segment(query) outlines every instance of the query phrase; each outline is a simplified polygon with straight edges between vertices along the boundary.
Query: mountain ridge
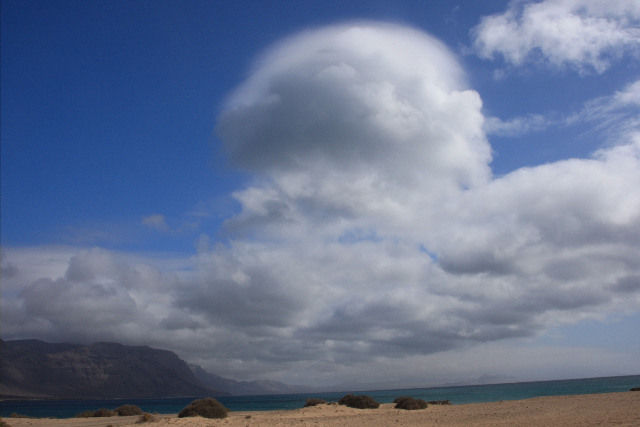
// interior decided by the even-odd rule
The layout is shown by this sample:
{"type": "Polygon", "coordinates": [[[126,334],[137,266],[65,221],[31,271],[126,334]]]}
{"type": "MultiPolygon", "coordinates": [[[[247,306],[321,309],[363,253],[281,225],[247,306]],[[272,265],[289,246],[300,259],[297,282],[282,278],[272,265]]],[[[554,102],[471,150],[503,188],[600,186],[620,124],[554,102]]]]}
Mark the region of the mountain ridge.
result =
{"type": "Polygon", "coordinates": [[[291,385],[276,381],[270,380],[237,381],[220,376],[206,371],[199,365],[190,364],[189,366],[194,374],[202,383],[210,387],[227,391],[232,395],[290,394],[312,392],[316,392],[320,390],[313,387],[301,385],[291,385]]]}
{"type": "Polygon", "coordinates": [[[128,346],[118,343],[100,342],[88,345],[65,343],[49,343],[37,340],[0,341],[0,353],[2,357],[0,364],[0,395],[10,396],[68,398],[126,398],[202,396],[207,395],[219,396],[225,393],[203,385],[193,374],[186,363],[171,351],[151,348],[147,346],[128,346]]]}
{"type": "Polygon", "coordinates": [[[237,381],[205,371],[202,367],[189,364],[172,351],[144,346],[132,346],[111,342],[98,342],[88,345],[65,343],[50,343],[35,339],[0,341],[0,397],[7,398],[134,398],[189,397],[237,395],[255,395],[301,393],[315,391],[311,387],[293,386],[271,380],[237,381]]]}

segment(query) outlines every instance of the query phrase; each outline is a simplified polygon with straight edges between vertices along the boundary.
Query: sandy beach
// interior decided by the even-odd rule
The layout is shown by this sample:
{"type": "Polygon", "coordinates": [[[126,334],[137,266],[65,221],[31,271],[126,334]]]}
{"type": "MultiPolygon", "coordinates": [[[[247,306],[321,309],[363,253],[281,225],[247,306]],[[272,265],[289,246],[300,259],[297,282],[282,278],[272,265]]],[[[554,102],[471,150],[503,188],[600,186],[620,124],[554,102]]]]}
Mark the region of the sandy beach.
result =
{"type": "MultiPolygon", "coordinates": [[[[565,396],[541,397],[523,400],[445,406],[431,405],[425,410],[408,411],[395,409],[393,404],[383,404],[377,409],[355,409],[333,404],[329,404],[295,410],[258,412],[231,412],[226,419],[179,418],[175,415],[155,415],[156,421],[145,425],[170,426],[288,426],[292,425],[307,426],[387,426],[392,425],[415,426],[435,425],[440,426],[488,426],[492,425],[531,426],[536,425],[557,426],[613,425],[640,426],[640,392],[621,392],[617,393],[565,396]]],[[[12,427],[30,426],[63,426],[82,427],[135,426],[139,416],[128,417],[52,419],[3,418],[12,427]]]]}

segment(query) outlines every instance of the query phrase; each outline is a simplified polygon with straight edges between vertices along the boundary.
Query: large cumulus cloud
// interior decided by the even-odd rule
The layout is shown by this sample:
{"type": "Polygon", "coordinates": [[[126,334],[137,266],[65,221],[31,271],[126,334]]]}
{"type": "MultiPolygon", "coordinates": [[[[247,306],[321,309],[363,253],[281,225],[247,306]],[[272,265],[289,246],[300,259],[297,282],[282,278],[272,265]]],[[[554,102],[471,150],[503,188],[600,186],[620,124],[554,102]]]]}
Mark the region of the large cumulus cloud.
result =
{"type": "Polygon", "coordinates": [[[299,214],[304,222],[310,215],[325,219],[324,227],[340,218],[360,220],[369,216],[396,222],[409,213],[408,223],[416,222],[415,215],[404,206],[413,201],[417,189],[426,209],[432,210],[444,194],[486,182],[490,176],[490,148],[482,131],[481,101],[477,93],[467,88],[462,71],[451,53],[439,42],[424,33],[397,26],[362,23],[332,27],[309,32],[285,41],[268,52],[257,65],[252,75],[230,98],[218,124],[219,134],[236,164],[267,177],[270,184],[250,188],[236,195],[246,209],[233,225],[259,224],[262,229],[278,221],[296,223],[299,214]]]}
{"type": "Polygon", "coordinates": [[[219,120],[219,131],[234,160],[252,170],[265,170],[270,173],[324,167],[348,169],[358,173],[373,169],[388,181],[427,178],[433,182],[470,185],[486,178],[489,149],[479,129],[482,119],[479,111],[481,104],[477,93],[466,89],[461,68],[445,47],[426,34],[402,27],[358,24],[313,31],[281,43],[264,56],[249,79],[231,97],[219,120]],[[454,128],[451,123],[463,125],[454,128]]]}
{"type": "Polygon", "coordinates": [[[395,25],[359,22],[303,32],[271,48],[256,64],[247,80],[230,95],[216,126],[232,161],[255,177],[251,184],[234,194],[242,210],[225,222],[226,243],[203,249],[177,266],[148,259],[127,260],[124,256],[97,249],[83,252],[58,263],[64,266],[40,279],[25,274],[28,264],[10,251],[3,261],[11,269],[9,310],[3,305],[3,333],[10,338],[28,332],[46,338],[65,336],[84,340],[109,338],[179,349],[182,355],[229,376],[291,378],[291,372],[299,372],[301,380],[338,381],[356,362],[371,361],[372,375],[383,375],[376,367],[401,366],[406,361],[479,343],[534,336],[550,327],[619,312],[637,312],[640,306],[640,137],[630,128],[616,142],[587,159],[573,159],[515,171],[497,178],[490,173],[491,149],[483,131],[484,119],[479,95],[469,87],[457,60],[440,42],[419,31],[395,25]]]}

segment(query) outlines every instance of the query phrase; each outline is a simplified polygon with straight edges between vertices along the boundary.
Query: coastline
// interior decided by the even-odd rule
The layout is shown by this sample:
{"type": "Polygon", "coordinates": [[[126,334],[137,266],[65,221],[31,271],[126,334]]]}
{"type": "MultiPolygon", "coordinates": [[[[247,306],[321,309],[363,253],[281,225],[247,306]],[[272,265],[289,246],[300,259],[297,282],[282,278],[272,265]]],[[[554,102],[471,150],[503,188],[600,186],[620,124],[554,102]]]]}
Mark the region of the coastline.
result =
{"type": "MultiPolygon", "coordinates": [[[[157,426],[191,426],[198,427],[222,425],[229,426],[319,425],[340,427],[357,425],[380,426],[394,425],[417,426],[431,425],[446,426],[474,425],[478,426],[501,425],[517,426],[544,425],[582,426],[587,425],[640,425],[640,392],[628,392],[537,397],[531,399],[452,405],[430,405],[427,409],[411,411],[395,409],[393,404],[383,404],[377,409],[357,409],[331,404],[291,410],[263,411],[249,412],[245,411],[231,412],[226,419],[178,418],[175,414],[155,416],[156,421],[144,425],[157,426]]],[[[137,426],[138,416],[126,417],[52,419],[16,418],[3,418],[4,422],[13,427],[68,426],[76,427],[137,426]]]]}

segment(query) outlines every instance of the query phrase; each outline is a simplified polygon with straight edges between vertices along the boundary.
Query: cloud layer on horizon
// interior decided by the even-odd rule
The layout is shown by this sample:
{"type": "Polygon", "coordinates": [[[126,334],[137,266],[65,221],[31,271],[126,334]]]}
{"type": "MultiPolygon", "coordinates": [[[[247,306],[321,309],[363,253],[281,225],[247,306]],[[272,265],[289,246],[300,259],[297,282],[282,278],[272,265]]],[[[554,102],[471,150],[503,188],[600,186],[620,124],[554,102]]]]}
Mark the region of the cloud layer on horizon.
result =
{"type": "MultiPolygon", "coordinates": [[[[493,177],[490,169],[491,153],[479,94],[470,88],[454,55],[442,43],[419,31],[395,25],[362,22],[338,25],[300,33],[271,48],[257,63],[248,79],[230,96],[216,126],[233,162],[255,177],[252,183],[234,194],[242,210],[224,224],[228,243],[206,247],[174,266],[160,260],[96,249],[65,252],[50,270],[29,272],[32,261],[48,259],[49,252],[12,249],[3,254],[3,307],[3,336],[34,336],[51,340],[113,340],[179,349],[193,360],[232,377],[276,377],[290,371],[304,372],[304,378],[343,378],[347,367],[374,361],[385,366],[398,366],[408,359],[483,343],[536,336],[551,327],[614,314],[637,312],[640,306],[640,134],[636,123],[590,158],[564,160],[493,177]]],[[[637,100],[633,85],[619,96],[637,100]]],[[[160,216],[148,218],[149,226],[163,225],[160,216]]]]}

